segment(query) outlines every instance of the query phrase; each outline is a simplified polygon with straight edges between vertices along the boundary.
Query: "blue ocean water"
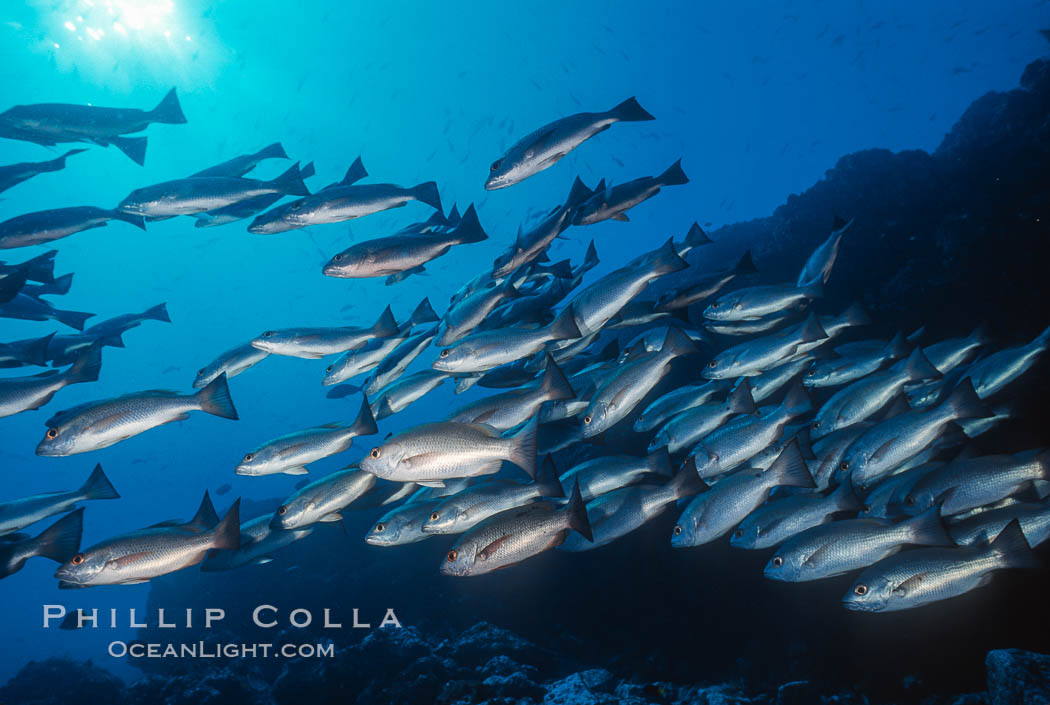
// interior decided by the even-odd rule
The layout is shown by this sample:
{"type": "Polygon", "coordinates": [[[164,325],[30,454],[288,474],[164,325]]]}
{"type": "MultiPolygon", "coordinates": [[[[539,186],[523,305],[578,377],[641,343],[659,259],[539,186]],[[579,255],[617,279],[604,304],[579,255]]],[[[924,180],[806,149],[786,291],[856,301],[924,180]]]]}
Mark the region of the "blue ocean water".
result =
{"type": "MultiPolygon", "coordinates": [[[[417,204],[357,221],[274,235],[252,235],[240,224],[197,230],[187,218],[149,224],[145,233],[119,222],[58,241],[57,273],[75,272],[73,288],[60,305],[106,317],[166,302],[173,324],[148,322],[126,334],[123,349],[105,349],[101,381],[64,389],[47,409],[1,420],[4,473],[0,497],[77,487],[98,461],[124,498],[86,511],[84,543],[194,511],[203,489],[230,483],[234,489],[216,500],[221,513],[232,497],[265,498],[290,494],[298,477],[237,477],[232,470],[244,452],[283,432],[353,417],[358,399],[332,400],[324,396],[322,363],[274,356],[230,383],[240,421],[197,415],[88,455],[44,459],[33,454],[49,411],[106,396],[159,387],[187,391],[199,366],[266,329],[305,325],[370,324],[387,304],[402,319],[427,295],[440,314],[450,295],[503,251],[522,224],[562,202],[576,174],[589,184],[659,173],[679,157],[691,183],[665,191],[631,213],[631,224],[611,222],[571,231],[552,248],[551,259],[580,256],[593,237],[602,260],[594,279],[700,221],[707,229],[763,215],[820,179],[841,155],[872,147],[933,150],[971,101],[988,91],[1013,88],[1026,64],[1046,52],[1046,40],[1033,30],[1049,19],[1045,2],[639,3],[494,5],[486,3],[253,2],[53,0],[4,8],[1,107],[40,101],[148,108],[176,85],[188,125],[151,125],[145,167],[139,167],[114,149],[95,148],[71,160],[65,171],[38,177],[0,196],[0,218],[64,205],[114,205],[133,188],[185,175],[277,140],[295,160],[316,162],[316,185],[336,180],[359,154],[376,180],[407,184],[437,180],[444,205],[474,203],[490,240],[454,250],[428,268],[429,274],[388,287],[380,280],[340,280],[320,276],[322,263],[350,243],[387,234],[430,213],[417,204]],[[489,163],[522,135],[551,119],[582,110],[605,110],[633,94],[658,120],[604,132],[540,175],[506,191],[483,191],[489,163]]],[[[58,654],[97,659],[118,632],[75,635],[41,628],[41,603],[144,607],[149,585],[96,588],[87,595],[58,592],[46,561],[35,561],[0,585],[6,638],[0,645],[0,681],[31,660],[58,654]]],[[[449,384],[379,426],[382,434],[434,419],[481,394],[477,390],[456,398],[449,384]]],[[[43,159],[60,150],[5,140],[0,146],[3,163],[43,159]]],[[[3,340],[44,335],[58,326],[2,319],[3,340]]],[[[316,475],[341,467],[362,449],[312,465],[316,475]]],[[[287,165],[271,162],[260,173],[274,176],[287,165]]],[[[409,371],[430,365],[429,351],[409,371]]],[[[125,676],[131,669],[106,662],[125,676]]]]}

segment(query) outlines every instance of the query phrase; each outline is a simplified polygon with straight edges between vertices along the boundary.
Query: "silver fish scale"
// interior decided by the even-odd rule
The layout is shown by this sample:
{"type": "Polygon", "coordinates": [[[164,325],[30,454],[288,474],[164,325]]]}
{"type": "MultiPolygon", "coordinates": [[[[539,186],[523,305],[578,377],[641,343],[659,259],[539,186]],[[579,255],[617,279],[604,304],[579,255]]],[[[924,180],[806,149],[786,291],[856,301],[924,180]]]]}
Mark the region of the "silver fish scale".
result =
{"type": "Polygon", "coordinates": [[[868,566],[895,552],[912,537],[913,531],[906,523],[898,524],[876,519],[853,519],[819,526],[807,531],[784,544],[776,554],[781,555],[798,552],[805,556],[804,564],[813,571],[811,577],[828,577],[862,567],[868,566]],[[819,555],[814,557],[819,549],[819,555]]]}
{"type": "Polygon", "coordinates": [[[908,496],[916,500],[913,509],[929,508],[946,492],[950,491],[942,506],[942,514],[947,515],[959,513],[997,501],[1013,494],[1035,480],[1043,479],[1047,469],[1034,457],[1022,459],[1009,455],[998,455],[973,458],[956,461],[922,478],[912,489],[908,496]]]}
{"type": "Polygon", "coordinates": [[[561,544],[569,528],[567,515],[560,506],[551,502],[541,501],[491,517],[462,537],[453,548],[459,554],[471,557],[467,567],[469,574],[488,572],[514,564],[561,544]],[[497,541],[501,541],[499,545],[490,549],[488,554],[483,555],[484,550],[497,541]]]}
{"type": "Polygon", "coordinates": [[[133,536],[102,544],[82,553],[88,556],[93,553],[104,552],[110,562],[133,554],[144,553],[144,557],[121,569],[109,562],[96,578],[104,579],[102,583],[149,579],[195,564],[204,558],[206,551],[212,547],[214,536],[210,533],[195,534],[182,531],[157,530],[148,532],[141,532],[133,536]]]}
{"type": "Polygon", "coordinates": [[[900,600],[911,607],[952,597],[980,586],[988,573],[1001,567],[1003,562],[999,555],[985,547],[957,547],[953,548],[928,548],[900,553],[873,566],[858,577],[857,583],[869,584],[881,579],[889,582],[900,600]],[[899,594],[900,586],[910,580],[904,594],[899,594]]]}

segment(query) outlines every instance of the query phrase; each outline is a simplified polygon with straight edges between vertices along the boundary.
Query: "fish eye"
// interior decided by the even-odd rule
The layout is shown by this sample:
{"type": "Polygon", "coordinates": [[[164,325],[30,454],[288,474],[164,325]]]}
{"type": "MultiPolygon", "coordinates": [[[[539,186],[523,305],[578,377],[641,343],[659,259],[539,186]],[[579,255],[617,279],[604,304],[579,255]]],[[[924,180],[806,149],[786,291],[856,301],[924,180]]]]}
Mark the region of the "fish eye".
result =
{"type": "Polygon", "coordinates": [[[741,529],[737,529],[734,533],[734,537],[738,538],[742,538],[745,532],[741,529]]]}
{"type": "Polygon", "coordinates": [[[437,521],[439,518],[439,513],[435,511],[430,516],[430,520],[433,521],[437,521]]]}
{"type": "Polygon", "coordinates": [[[380,448],[376,447],[371,450],[369,454],[372,459],[377,459],[381,457],[381,452],[380,448]]]}
{"type": "Polygon", "coordinates": [[[203,375],[205,372],[205,368],[201,368],[197,373],[199,375],[203,375]]]}
{"type": "Polygon", "coordinates": [[[815,374],[815,370],[811,370],[813,369],[807,371],[807,376],[812,376],[815,374]]]}
{"type": "Polygon", "coordinates": [[[842,461],[840,465],[840,469],[843,471],[847,471],[849,469],[850,465],[848,461],[842,461]]]}
{"type": "Polygon", "coordinates": [[[449,350],[448,349],[444,349],[440,352],[439,356],[442,358],[446,358],[449,354],[449,350]]]}
{"type": "Polygon", "coordinates": [[[712,360],[708,363],[708,367],[713,368],[717,367],[717,361],[713,360],[712,360]]]}
{"type": "Polygon", "coordinates": [[[859,584],[854,587],[853,593],[859,596],[865,596],[868,592],[868,587],[863,584],[859,584]]]}
{"type": "Polygon", "coordinates": [[[586,424],[590,424],[592,421],[592,417],[589,415],[585,415],[583,418],[583,423],[586,424]]]}
{"type": "Polygon", "coordinates": [[[905,504],[909,506],[914,506],[916,501],[914,497],[910,496],[908,496],[905,500],[905,504]]]}
{"type": "Polygon", "coordinates": [[[861,506],[861,512],[863,513],[867,513],[871,512],[871,506],[867,504],[865,504],[861,506]]]}
{"type": "Polygon", "coordinates": [[[683,530],[681,525],[676,525],[673,529],[673,535],[677,536],[681,535],[683,530]]]}
{"type": "Polygon", "coordinates": [[[494,161],[490,167],[490,172],[497,172],[501,167],[503,162],[502,158],[498,160],[494,161]]]}
{"type": "Polygon", "coordinates": [[[59,430],[54,427],[49,427],[45,434],[48,439],[52,439],[56,438],[59,434],[59,430]]]}
{"type": "Polygon", "coordinates": [[[254,454],[252,453],[248,453],[243,457],[244,462],[251,462],[254,458],[254,454]]]}
{"type": "Polygon", "coordinates": [[[721,305],[717,302],[715,302],[709,305],[713,309],[715,309],[719,307],[721,305]]]}
{"type": "Polygon", "coordinates": [[[814,421],[811,426],[814,429],[818,429],[820,426],[820,422],[818,421],[814,421]]]}
{"type": "Polygon", "coordinates": [[[271,337],[275,335],[275,331],[269,330],[263,332],[262,337],[271,337]]]}
{"type": "Polygon", "coordinates": [[[278,509],[277,511],[278,515],[285,515],[287,512],[287,505],[281,505],[278,509]]]}
{"type": "Polygon", "coordinates": [[[342,260],[343,256],[342,254],[338,254],[333,257],[334,262],[335,261],[337,261],[337,262],[342,260]]]}
{"type": "Polygon", "coordinates": [[[326,367],[326,372],[330,373],[333,370],[334,366],[335,365],[330,365],[326,367]]]}
{"type": "Polygon", "coordinates": [[[380,533],[384,532],[386,527],[384,522],[380,522],[375,525],[374,530],[375,533],[380,533]]]}
{"type": "Polygon", "coordinates": [[[83,563],[84,559],[83,554],[79,554],[74,555],[70,562],[74,565],[79,565],[83,563]]]}
{"type": "Polygon", "coordinates": [[[783,565],[783,558],[779,556],[775,556],[771,562],[773,566],[778,568],[783,565]]]}
{"type": "Polygon", "coordinates": [[[448,551],[447,558],[449,562],[455,562],[458,556],[458,552],[455,549],[448,551]]]}

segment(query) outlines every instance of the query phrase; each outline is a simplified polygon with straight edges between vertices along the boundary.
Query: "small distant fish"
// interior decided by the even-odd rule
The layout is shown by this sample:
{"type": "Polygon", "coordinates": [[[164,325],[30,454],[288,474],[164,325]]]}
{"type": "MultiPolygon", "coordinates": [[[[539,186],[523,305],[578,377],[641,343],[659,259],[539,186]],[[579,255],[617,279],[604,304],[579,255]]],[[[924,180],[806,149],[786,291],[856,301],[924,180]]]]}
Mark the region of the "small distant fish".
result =
{"type": "Polygon", "coordinates": [[[981,359],[966,368],[963,378],[971,381],[980,398],[985,399],[1000,391],[1031,368],[1047,349],[1050,345],[1050,327],[1048,327],[1029,344],[996,352],[981,359]]]}
{"type": "Polygon", "coordinates": [[[484,372],[500,365],[512,362],[539,352],[550,341],[577,339],[581,336],[572,306],[567,306],[558,315],[552,323],[545,327],[533,330],[514,328],[496,329],[475,333],[449,347],[443,349],[431,366],[436,370],[453,373],[484,372]]]}
{"type": "Polygon", "coordinates": [[[63,371],[52,370],[28,377],[12,377],[0,378],[0,417],[10,416],[29,410],[38,409],[50,402],[56,392],[72,384],[97,381],[101,367],[101,347],[96,344],[86,349],[71,367],[63,371]]]}
{"type": "Polygon", "coordinates": [[[34,321],[55,320],[77,330],[83,330],[87,320],[96,314],[56,308],[45,300],[20,293],[9,301],[0,305],[0,317],[34,321]]]}
{"type": "Polygon", "coordinates": [[[272,516],[270,523],[271,528],[284,530],[299,529],[318,523],[328,523],[342,521],[342,510],[374,487],[377,481],[375,476],[356,468],[348,468],[328,475],[305,485],[281,503],[272,516]]]}
{"type": "Polygon", "coordinates": [[[388,546],[403,545],[417,542],[430,538],[434,534],[424,533],[421,527],[437,504],[438,500],[422,500],[406,503],[391,510],[381,517],[370,529],[365,538],[366,543],[377,546],[388,546]]]}
{"type": "Polygon", "coordinates": [[[217,177],[238,178],[252,170],[262,161],[266,159],[289,159],[281,143],[277,142],[269,145],[254,153],[240,155],[216,165],[194,173],[192,177],[217,177]]]}
{"type": "Polygon", "coordinates": [[[312,359],[356,349],[366,344],[370,339],[388,337],[398,334],[399,328],[388,305],[374,325],[369,328],[341,327],[331,327],[297,328],[266,331],[250,342],[253,347],[274,354],[312,359]]]}
{"type": "Polygon", "coordinates": [[[389,384],[373,396],[372,409],[376,419],[380,420],[398,412],[439,386],[449,377],[446,373],[435,370],[422,370],[399,379],[389,384]]]}
{"type": "Polygon", "coordinates": [[[89,477],[79,489],[68,491],[49,492],[0,503],[0,537],[9,535],[45,518],[72,510],[79,502],[95,500],[116,499],[120,497],[106,476],[100,465],[96,465],[89,477]]]}
{"type": "Polygon", "coordinates": [[[847,222],[836,215],[834,219],[833,230],[829,237],[821,245],[817,247],[807,260],[796,281],[796,286],[801,289],[817,284],[826,285],[840,249],[843,236],[853,223],[853,219],[847,222]]]}
{"type": "Polygon", "coordinates": [[[141,216],[127,213],[117,210],[103,209],[90,206],[81,206],[40,211],[14,217],[0,223],[0,249],[8,249],[43,244],[86,230],[106,226],[110,220],[121,220],[141,229],[147,229],[141,216]]]}
{"type": "Polygon", "coordinates": [[[76,154],[85,152],[85,149],[73,149],[53,159],[39,162],[24,162],[4,166],[0,166],[0,192],[5,191],[37,175],[61,170],[65,168],[67,158],[76,154]]]}
{"type": "Polygon", "coordinates": [[[240,345],[225,352],[211,363],[197,371],[196,377],[192,385],[195,388],[203,388],[215,380],[218,376],[225,374],[228,379],[238,375],[269,356],[269,352],[257,348],[250,343],[240,345]]]}
{"type": "Polygon", "coordinates": [[[216,494],[220,496],[224,495],[228,493],[232,490],[232,485],[225,483],[221,485],[216,489],[216,494]]]}
{"type": "Polygon", "coordinates": [[[240,545],[237,549],[210,551],[201,565],[201,572],[213,572],[229,570],[246,565],[263,565],[271,562],[275,552],[312,534],[312,529],[285,530],[275,529],[270,525],[270,515],[264,515],[253,519],[240,526],[240,545]]]}
{"type": "Polygon", "coordinates": [[[681,166],[681,160],[678,160],[661,174],[657,176],[642,177],[626,183],[597,190],[576,209],[573,219],[573,225],[589,225],[608,220],[624,222],[629,221],[626,211],[655,196],[666,186],[687,184],[689,180],[681,166]]]}

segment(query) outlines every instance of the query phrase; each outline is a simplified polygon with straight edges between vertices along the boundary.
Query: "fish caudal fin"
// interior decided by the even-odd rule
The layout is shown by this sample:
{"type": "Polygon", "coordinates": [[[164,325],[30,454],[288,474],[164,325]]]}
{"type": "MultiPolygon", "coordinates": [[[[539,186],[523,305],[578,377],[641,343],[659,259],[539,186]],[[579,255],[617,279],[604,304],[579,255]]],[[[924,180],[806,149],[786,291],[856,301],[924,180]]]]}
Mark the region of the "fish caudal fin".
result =
{"type": "Polygon", "coordinates": [[[105,474],[100,464],[97,464],[93,470],[89,477],[81,487],[78,493],[86,500],[95,500],[118,499],[120,496],[105,474]]]}
{"type": "Polygon", "coordinates": [[[83,331],[86,320],[94,316],[96,314],[83,312],[62,310],[57,309],[53,311],[55,319],[64,324],[77,330],[83,331]]]}
{"type": "Polygon", "coordinates": [[[122,221],[132,225],[144,231],[146,230],[145,219],[141,216],[116,210],[112,210],[109,216],[113,219],[122,221]]]}
{"type": "Polygon", "coordinates": [[[766,473],[774,473],[777,485],[810,488],[814,488],[816,485],[801,452],[797,439],[792,439],[768,468],[766,473]]]}
{"type": "Polygon", "coordinates": [[[647,455],[646,460],[647,470],[654,474],[669,478],[672,476],[669,452],[665,445],[647,455]]]}
{"type": "Polygon", "coordinates": [[[144,165],[147,145],[147,137],[111,137],[108,141],[115,146],[122,152],[140,166],[144,165]]]}
{"type": "Polygon", "coordinates": [[[749,249],[742,255],[740,259],[734,267],[732,271],[734,274],[741,275],[756,274],[758,271],[753,261],[751,250],[749,249]]]}
{"type": "Polygon", "coordinates": [[[372,336],[376,338],[388,338],[397,334],[399,329],[389,304],[369,331],[372,336]]]}
{"type": "Polygon", "coordinates": [[[713,242],[704,231],[697,222],[694,221],[684,239],[684,242],[689,245],[694,247],[709,244],[713,242]]]}
{"type": "Polygon", "coordinates": [[[656,119],[642,107],[638,102],[635,97],[630,97],[610,110],[608,113],[610,117],[620,121],[648,121],[656,119]]]}
{"type": "Polygon", "coordinates": [[[926,546],[952,546],[956,544],[949,536],[941,516],[941,503],[907,521],[911,534],[910,543],[926,546]]]}
{"type": "Polygon", "coordinates": [[[539,391],[547,401],[565,400],[574,399],[576,394],[565,376],[549,353],[546,356],[546,367],[539,384],[539,391]]]}
{"type": "Polygon", "coordinates": [[[373,435],[378,433],[378,428],[369,403],[367,397],[363,396],[362,403],[357,417],[348,428],[354,437],[373,435]]]}
{"type": "Polygon", "coordinates": [[[277,142],[269,145],[265,147],[255,154],[256,158],[260,159],[276,158],[285,159],[289,158],[281,143],[277,142]]]}
{"type": "Polygon", "coordinates": [[[415,199],[430,206],[438,211],[442,211],[438,189],[435,182],[429,181],[416,186],[411,190],[415,199]]]}
{"type": "Polygon", "coordinates": [[[66,563],[78,552],[82,535],[83,507],[68,514],[57,521],[32,540],[33,544],[33,555],[50,559],[60,563],[66,563]]]}
{"type": "Polygon", "coordinates": [[[706,491],[709,487],[699,474],[694,459],[691,455],[682,465],[678,471],[668,482],[667,487],[671,492],[675,501],[706,491]]]}
{"type": "Polygon", "coordinates": [[[151,320],[155,320],[163,322],[172,323],[166,307],[166,302],[154,306],[146,310],[142,315],[143,318],[151,320]]]}
{"type": "Polygon", "coordinates": [[[299,163],[297,162],[287,170],[270,182],[274,188],[287,195],[306,196],[311,195],[303,180],[302,174],[299,168],[299,163]]]}
{"type": "Polygon", "coordinates": [[[657,179],[659,183],[665,186],[674,185],[683,185],[689,183],[689,178],[685,173],[681,166],[681,160],[679,159],[672,165],[665,170],[657,179]]]}
{"type": "Polygon", "coordinates": [[[565,496],[564,489],[560,482],[559,475],[550,454],[546,454],[534,481],[536,490],[539,496],[543,497],[560,498],[565,496]]]}
{"type": "Polygon", "coordinates": [[[955,388],[944,402],[945,407],[950,411],[953,419],[985,418],[991,415],[978,396],[969,377],[967,377],[955,388]]]}
{"type": "Polygon", "coordinates": [[[727,401],[730,413],[735,414],[753,414],[756,410],[755,404],[748,379],[745,376],[730,394],[727,401]]]}
{"type": "Polygon", "coordinates": [[[151,122],[169,124],[185,124],[187,120],[183,113],[176,92],[174,86],[148,115],[151,122]]]}
{"type": "Polygon", "coordinates": [[[219,518],[212,502],[209,492],[206,489],[204,495],[197,511],[191,520],[187,523],[186,528],[199,532],[209,531],[216,527],[220,522],[219,518]]]}
{"type": "Polygon", "coordinates": [[[481,242],[488,239],[488,236],[482,228],[477,215],[474,205],[472,203],[463,215],[453,231],[453,235],[459,244],[467,244],[481,242]]]}
{"type": "Polygon", "coordinates": [[[1024,534],[1018,519],[1014,518],[1008,523],[994,540],[990,543],[989,548],[999,558],[1001,567],[1018,568],[1040,568],[1040,562],[1024,534]]]}
{"type": "Polygon", "coordinates": [[[439,321],[440,319],[432,307],[427,296],[417,306],[410,317],[409,323],[413,326],[439,321]]]}
{"type": "Polygon", "coordinates": [[[223,372],[195,395],[201,410],[213,415],[235,420],[239,418],[230,395],[226,373],[223,372]]]}
{"type": "Polygon", "coordinates": [[[343,178],[338,184],[345,186],[351,185],[368,176],[368,173],[363,165],[362,159],[359,155],[348,169],[343,178]]]}
{"type": "Polygon", "coordinates": [[[650,253],[647,259],[653,274],[658,276],[683,270],[689,267],[688,263],[683,260],[678,254],[673,245],[673,238],[668,238],[668,240],[658,249],[650,253]]]}
{"type": "Polygon", "coordinates": [[[215,527],[213,531],[212,548],[217,549],[228,549],[235,550],[240,547],[240,522],[239,515],[240,501],[239,497],[233,504],[225,516],[215,527]]]}
{"type": "Polygon", "coordinates": [[[551,340],[579,339],[582,334],[576,322],[571,303],[563,309],[549,326],[549,332],[551,340]]]}
{"type": "Polygon", "coordinates": [[[919,381],[929,379],[938,379],[942,377],[941,373],[928,361],[921,348],[916,347],[905,361],[901,364],[910,381],[919,381]]]}
{"type": "Polygon", "coordinates": [[[538,413],[510,438],[512,442],[508,454],[507,460],[523,470],[532,478],[536,477],[537,438],[538,426],[538,413]]]}
{"type": "Polygon", "coordinates": [[[46,366],[48,361],[48,348],[55,334],[54,332],[48,335],[34,340],[24,348],[23,353],[20,358],[22,362],[38,366],[46,366]]]}
{"type": "Polygon", "coordinates": [[[579,486],[579,479],[576,477],[569,501],[565,509],[567,516],[567,520],[568,528],[576,531],[589,541],[593,543],[594,539],[592,529],[586,509],[586,505],[583,501],[579,486]]]}

